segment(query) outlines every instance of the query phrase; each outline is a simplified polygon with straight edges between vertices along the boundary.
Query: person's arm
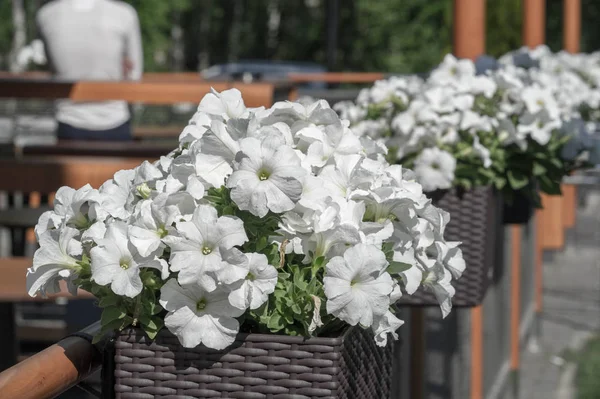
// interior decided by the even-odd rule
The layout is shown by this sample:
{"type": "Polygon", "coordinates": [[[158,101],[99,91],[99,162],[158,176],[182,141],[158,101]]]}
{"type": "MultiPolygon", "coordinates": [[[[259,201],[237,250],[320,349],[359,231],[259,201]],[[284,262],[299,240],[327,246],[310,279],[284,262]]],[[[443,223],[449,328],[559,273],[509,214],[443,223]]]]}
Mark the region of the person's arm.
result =
{"type": "Polygon", "coordinates": [[[131,7],[130,20],[126,27],[127,27],[125,39],[125,51],[123,63],[125,72],[125,79],[135,80],[139,80],[142,78],[143,70],[143,52],[141,38],[141,33],[139,19],[135,10],[131,7]]]}

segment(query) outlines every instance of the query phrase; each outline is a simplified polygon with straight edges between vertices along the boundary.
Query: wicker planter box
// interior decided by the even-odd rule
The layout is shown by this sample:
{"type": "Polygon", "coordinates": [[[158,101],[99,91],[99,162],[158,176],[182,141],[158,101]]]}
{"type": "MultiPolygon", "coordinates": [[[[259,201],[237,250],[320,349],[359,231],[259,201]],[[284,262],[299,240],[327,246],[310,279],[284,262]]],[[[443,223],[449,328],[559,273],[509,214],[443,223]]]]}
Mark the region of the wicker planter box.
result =
{"type": "MultiPolygon", "coordinates": [[[[497,239],[502,235],[498,234],[501,227],[500,209],[497,197],[492,188],[481,187],[460,193],[456,189],[431,193],[434,204],[450,213],[451,219],[445,230],[445,236],[448,241],[462,241],[461,247],[466,264],[466,269],[460,279],[452,281],[456,291],[452,302],[455,307],[473,307],[482,303],[493,276],[493,270],[496,257],[497,239]]],[[[401,298],[397,305],[422,306],[439,306],[433,294],[421,288],[411,296],[406,295],[401,298]]]]}
{"type": "Polygon", "coordinates": [[[393,357],[393,343],[389,342],[385,349],[376,346],[371,332],[356,328],[352,328],[339,338],[309,338],[262,334],[239,334],[234,344],[223,351],[209,349],[202,345],[192,349],[183,348],[171,333],[163,329],[152,343],[138,329],[130,329],[116,335],[106,356],[103,380],[105,389],[113,391],[104,396],[123,399],[162,398],[253,398],[283,399],[326,398],[386,399],[390,397],[390,391],[393,357]]]}

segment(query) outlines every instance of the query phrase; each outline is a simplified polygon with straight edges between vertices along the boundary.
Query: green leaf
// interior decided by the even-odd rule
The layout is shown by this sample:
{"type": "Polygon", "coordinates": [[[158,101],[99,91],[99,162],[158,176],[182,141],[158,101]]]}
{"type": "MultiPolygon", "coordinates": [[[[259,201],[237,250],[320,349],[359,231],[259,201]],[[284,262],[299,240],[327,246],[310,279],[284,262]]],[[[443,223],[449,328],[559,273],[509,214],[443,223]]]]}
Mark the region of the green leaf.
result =
{"type": "Polygon", "coordinates": [[[101,325],[104,326],[117,320],[123,319],[126,315],[126,313],[124,312],[119,308],[115,306],[109,306],[103,310],[101,317],[101,325]]]}
{"type": "Polygon", "coordinates": [[[399,274],[411,268],[413,266],[409,264],[401,262],[396,262],[392,261],[388,267],[387,271],[388,273],[393,275],[395,274],[399,274]]]}
{"type": "Polygon", "coordinates": [[[547,170],[543,165],[537,162],[534,162],[533,165],[533,175],[535,176],[539,176],[545,174],[547,170]]]}
{"type": "Polygon", "coordinates": [[[517,190],[523,188],[529,184],[529,180],[528,176],[525,175],[520,172],[509,170],[507,174],[508,180],[510,185],[512,189],[517,190]]]}
{"type": "Polygon", "coordinates": [[[560,195],[561,193],[560,185],[560,181],[555,181],[544,175],[539,177],[540,190],[545,193],[551,195],[560,195]]]}
{"type": "Polygon", "coordinates": [[[260,237],[256,244],[256,250],[259,252],[266,248],[268,244],[268,241],[266,236],[262,236],[264,237],[260,237]]]}
{"type": "Polygon", "coordinates": [[[120,299],[121,298],[116,295],[112,294],[107,295],[109,296],[105,296],[101,298],[98,304],[99,307],[104,308],[117,305],[119,303],[120,299]]]}
{"type": "Polygon", "coordinates": [[[267,325],[268,328],[274,332],[281,330],[285,325],[283,320],[281,316],[277,313],[274,313],[269,319],[267,325]]]}

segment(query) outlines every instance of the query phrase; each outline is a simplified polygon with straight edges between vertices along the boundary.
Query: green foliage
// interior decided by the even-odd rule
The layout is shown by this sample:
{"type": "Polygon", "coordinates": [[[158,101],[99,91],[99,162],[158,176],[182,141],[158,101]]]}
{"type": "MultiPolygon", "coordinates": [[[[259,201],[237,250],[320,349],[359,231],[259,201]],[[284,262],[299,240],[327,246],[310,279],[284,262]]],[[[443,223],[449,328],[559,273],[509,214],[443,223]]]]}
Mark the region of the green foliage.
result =
{"type": "Polygon", "coordinates": [[[168,60],[168,53],[171,46],[171,31],[176,19],[178,13],[184,12],[190,8],[190,0],[172,0],[168,1],[160,0],[123,0],[132,5],[137,11],[143,38],[142,42],[144,51],[144,66],[146,71],[155,71],[168,70],[168,63],[160,61],[162,57],[168,60]]]}
{"type": "Polygon", "coordinates": [[[486,12],[486,53],[495,57],[497,57],[522,46],[522,4],[523,0],[502,0],[500,1],[490,1],[486,2],[487,7],[486,12]]]}
{"type": "MultiPolygon", "coordinates": [[[[277,244],[272,243],[272,232],[276,230],[279,222],[279,217],[270,213],[262,219],[238,208],[230,198],[229,189],[222,187],[217,189],[211,187],[205,197],[216,208],[219,215],[234,215],[243,219],[248,241],[241,247],[244,252],[257,252],[266,255],[269,263],[277,268],[279,272],[278,280],[274,293],[269,296],[269,301],[260,308],[253,311],[249,310],[244,316],[245,327],[248,331],[269,332],[282,332],[288,335],[296,335],[311,336],[309,329],[315,311],[321,314],[321,309],[315,309],[315,302],[314,297],[320,298],[324,304],[325,298],[321,281],[325,267],[323,258],[317,258],[310,264],[302,264],[302,256],[280,252],[277,244]]],[[[322,318],[328,318],[323,311],[322,318]]],[[[282,246],[286,246],[288,242],[284,241],[282,246]]]]}
{"type": "Polygon", "coordinates": [[[600,380],[598,377],[600,374],[600,336],[596,336],[587,343],[581,352],[578,361],[576,378],[577,394],[577,399],[597,399],[600,395],[600,380]]]}

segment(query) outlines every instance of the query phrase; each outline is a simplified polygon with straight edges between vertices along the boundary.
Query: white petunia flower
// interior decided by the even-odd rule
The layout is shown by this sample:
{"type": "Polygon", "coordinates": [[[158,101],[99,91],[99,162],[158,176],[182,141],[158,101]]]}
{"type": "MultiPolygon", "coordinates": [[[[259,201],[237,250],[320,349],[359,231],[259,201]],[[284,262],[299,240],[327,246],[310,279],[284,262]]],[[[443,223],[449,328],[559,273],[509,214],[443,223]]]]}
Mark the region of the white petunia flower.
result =
{"type": "Polygon", "coordinates": [[[473,149],[476,154],[480,157],[485,168],[487,168],[491,167],[492,163],[492,161],[490,155],[490,150],[481,144],[480,141],[479,136],[475,135],[473,137],[473,149]]]}
{"type": "Polygon", "coordinates": [[[269,264],[266,256],[258,253],[247,253],[248,269],[248,274],[239,287],[235,288],[229,295],[229,300],[232,305],[240,309],[257,309],[268,300],[269,294],[273,293],[277,282],[278,275],[277,270],[273,266],[269,264]]]}
{"type": "Polygon", "coordinates": [[[432,266],[426,270],[423,285],[426,289],[434,294],[440,306],[442,313],[442,317],[445,318],[450,312],[452,308],[452,304],[451,300],[455,293],[455,289],[451,284],[452,276],[451,272],[445,269],[440,263],[431,260],[432,266]]]}
{"type": "Polygon", "coordinates": [[[415,160],[415,166],[414,171],[419,182],[423,187],[423,191],[430,192],[440,189],[448,189],[452,187],[452,183],[454,179],[454,172],[456,168],[456,159],[449,153],[438,148],[425,148],[422,152],[415,160]]]}
{"type": "Polygon", "coordinates": [[[176,227],[178,235],[170,235],[163,238],[171,250],[170,263],[172,272],[179,272],[178,279],[181,284],[199,284],[209,291],[214,291],[219,281],[230,284],[245,278],[248,272],[247,261],[243,255],[233,247],[244,244],[248,239],[241,219],[231,216],[218,217],[216,208],[208,205],[200,205],[194,212],[191,221],[177,222],[176,227]]]}
{"type": "Polygon", "coordinates": [[[528,135],[537,142],[542,145],[546,145],[552,136],[552,133],[560,128],[561,124],[560,120],[551,118],[549,114],[544,110],[539,112],[536,114],[531,114],[527,113],[522,116],[519,121],[518,130],[520,133],[528,135]]]}
{"type": "Polygon", "coordinates": [[[375,341],[378,346],[383,347],[387,346],[388,334],[391,334],[395,341],[398,339],[398,335],[396,332],[397,329],[405,323],[388,310],[383,316],[377,317],[371,327],[374,333],[375,337],[375,341]]]}
{"type": "Polygon", "coordinates": [[[92,280],[101,285],[110,285],[112,291],[116,294],[133,298],[142,291],[143,286],[140,275],[140,267],[149,267],[158,269],[163,277],[168,274],[164,272],[167,267],[166,262],[150,257],[142,257],[132,244],[128,236],[126,223],[116,222],[108,226],[105,237],[97,242],[97,246],[91,249],[91,258],[92,280]]]}
{"type": "Polygon", "coordinates": [[[61,187],[56,193],[54,204],[54,210],[55,214],[59,215],[67,226],[82,230],[86,229],[92,225],[96,220],[104,220],[108,214],[101,205],[103,201],[103,196],[88,184],[77,190],[67,187],[61,187]]]}
{"type": "Polygon", "coordinates": [[[143,257],[151,256],[152,254],[161,255],[165,245],[162,240],[172,229],[171,225],[177,220],[181,213],[177,206],[167,204],[168,197],[165,193],[152,200],[146,200],[141,203],[139,212],[135,217],[133,224],[129,226],[129,235],[131,242],[143,257]]]}
{"type": "Polygon", "coordinates": [[[126,219],[131,215],[127,208],[127,201],[133,186],[133,182],[135,175],[135,170],[122,170],[115,173],[113,179],[106,182],[100,187],[99,191],[102,195],[102,205],[111,216],[121,219],[126,219]]]}
{"type": "Polygon", "coordinates": [[[165,325],[179,340],[184,347],[193,348],[201,344],[209,348],[219,350],[224,349],[233,343],[239,330],[239,322],[234,318],[241,316],[245,310],[236,308],[229,303],[227,290],[219,288],[211,292],[206,291],[201,286],[194,284],[181,287],[175,279],[171,279],[161,288],[160,305],[169,312],[165,318],[165,325]]]}
{"type": "Polygon", "coordinates": [[[388,264],[383,253],[374,246],[363,244],[359,244],[348,249],[342,257],[338,256],[331,259],[326,265],[326,272],[323,280],[325,294],[327,298],[326,308],[328,313],[333,315],[353,326],[359,323],[365,327],[371,326],[375,319],[384,315],[388,310],[390,303],[390,295],[393,289],[393,283],[391,277],[386,271],[388,264]]]}
{"type": "Polygon", "coordinates": [[[33,266],[27,271],[27,289],[30,296],[34,296],[38,293],[47,294],[59,292],[58,281],[62,279],[70,279],[79,268],[77,257],[82,256],[82,244],[74,238],[79,235],[79,231],[73,228],[68,227],[64,227],[60,229],[47,231],[40,235],[39,240],[40,247],[35,253],[33,259],[33,266]]]}
{"type": "Polygon", "coordinates": [[[270,136],[260,141],[254,138],[243,139],[240,144],[241,150],[237,155],[235,169],[227,182],[227,187],[231,188],[231,197],[240,209],[250,211],[253,215],[264,217],[268,212],[281,213],[293,209],[302,192],[302,182],[305,172],[300,165],[300,160],[291,147],[284,145],[279,138],[270,136]]]}
{"type": "Polygon", "coordinates": [[[242,118],[247,112],[241,93],[238,89],[232,89],[226,90],[220,93],[211,88],[212,92],[208,94],[202,99],[198,108],[198,112],[209,114],[209,115],[223,118],[223,120],[227,120],[231,118],[242,118]]]}

